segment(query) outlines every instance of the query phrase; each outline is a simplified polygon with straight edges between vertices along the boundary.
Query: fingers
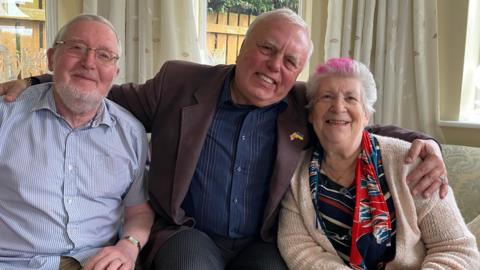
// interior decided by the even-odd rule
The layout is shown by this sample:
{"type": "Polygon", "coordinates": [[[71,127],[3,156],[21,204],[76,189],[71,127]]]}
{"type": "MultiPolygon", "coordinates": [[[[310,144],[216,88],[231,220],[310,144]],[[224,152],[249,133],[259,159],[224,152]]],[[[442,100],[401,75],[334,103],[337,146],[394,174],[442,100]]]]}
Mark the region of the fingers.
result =
{"type": "Polygon", "coordinates": [[[410,187],[412,195],[422,194],[423,197],[428,198],[431,196],[432,192],[438,190],[441,184],[439,180],[426,175],[418,181],[414,183],[410,183],[410,187]]]}
{"type": "Polygon", "coordinates": [[[424,191],[422,192],[422,196],[427,199],[428,198],[430,198],[434,193],[435,192],[441,187],[442,183],[438,180],[432,182],[431,183],[428,187],[424,188],[422,187],[424,191]]]}
{"type": "Polygon", "coordinates": [[[435,176],[439,173],[433,173],[429,174],[423,176],[419,181],[411,181],[409,185],[411,189],[412,195],[415,195],[421,193],[424,198],[429,198],[438,190],[440,199],[445,198],[448,192],[448,177],[444,174],[440,174],[439,176],[435,176]],[[443,180],[442,180],[440,176],[443,176],[443,180]]]}
{"type": "Polygon", "coordinates": [[[115,257],[109,252],[108,251],[108,247],[100,250],[96,255],[91,258],[90,258],[85,267],[86,270],[90,270],[105,269],[108,265],[115,257]]]}
{"type": "Polygon", "coordinates": [[[117,270],[122,268],[123,263],[120,259],[116,258],[114,259],[108,263],[108,267],[104,268],[98,268],[100,269],[113,270],[117,270]]]}
{"type": "MultiPolygon", "coordinates": [[[[445,183],[448,186],[448,179],[446,176],[447,174],[445,166],[442,160],[438,156],[434,155],[430,155],[422,162],[407,176],[407,180],[411,189],[413,195],[420,193],[422,193],[424,197],[428,198],[436,191],[441,187],[442,183],[440,177],[444,175],[445,183]]],[[[441,198],[443,198],[442,195],[446,195],[444,187],[439,192],[441,198]]]]}
{"type": "Polygon", "coordinates": [[[4,99],[6,102],[12,102],[16,100],[16,96],[6,95],[5,94],[4,99]]]}
{"type": "Polygon", "coordinates": [[[4,100],[8,102],[12,102],[15,101],[18,96],[27,88],[27,84],[25,80],[19,79],[17,80],[10,81],[3,83],[0,84],[0,96],[4,94],[4,100]]]}
{"type": "Polygon", "coordinates": [[[407,181],[412,185],[416,185],[420,181],[424,180],[428,182],[432,182],[438,180],[441,175],[446,175],[446,170],[442,160],[434,155],[429,155],[426,159],[419,163],[419,165],[412,171],[411,171],[407,177],[407,181]]]}
{"type": "Polygon", "coordinates": [[[11,87],[10,84],[11,86],[11,81],[9,81],[7,82],[1,83],[0,86],[0,95],[4,96],[5,94],[9,92],[7,90],[11,87]]]}
{"type": "Polygon", "coordinates": [[[125,253],[117,246],[110,246],[102,249],[94,256],[89,260],[85,266],[84,270],[121,270],[125,269],[130,270],[134,268],[135,258],[131,258],[125,253]]]}
{"type": "Polygon", "coordinates": [[[440,181],[434,181],[422,194],[423,197],[425,198],[429,198],[438,190],[439,195],[440,199],[444,199],[446,196],[448,192],[448,183],[445,181],[438,180],[440,181]]]}
{"type": "Polygon", "coordinates": [[[134,269],[134,265],[130,263],[123,263],[119,269],[120,270],[130,270],[134,269]]]}
{"type": "Polygon", "coordinates": [[[95,262],[91,269],[94,270],[109,270],[128,269],[132,269],[132,264],[127,258],[123,257],[117,257],[111,255],[111,254],[106,256],[105,256],[95,262]]]}
{"type": "Polygon", "coordinates": [[[440,193],[440,198],[443,199],[447,196],[448,192],[448,181],[447,179],[447,183],[442,184],[440,188],[439,195],[440,193]]]}
{"type": "Polygon", "coordinates": [[[424,141],[422,140],[417,139],[413,141],[405,159],[405,162],[408,164],[412,163],[415,160],[419,157],[420,153],[424,147],[425,145],[424,141]]]}

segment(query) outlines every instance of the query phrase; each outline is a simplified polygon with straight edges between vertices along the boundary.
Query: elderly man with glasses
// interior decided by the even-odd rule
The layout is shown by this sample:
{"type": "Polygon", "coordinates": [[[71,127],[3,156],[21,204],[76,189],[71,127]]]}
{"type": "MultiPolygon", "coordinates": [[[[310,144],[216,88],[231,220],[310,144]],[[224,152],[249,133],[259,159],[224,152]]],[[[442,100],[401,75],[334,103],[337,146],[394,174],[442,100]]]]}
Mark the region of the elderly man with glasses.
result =
{"type": "Polygon", "coordinates": [[[53,72],[54,82],[34,86],[24,92],[15,103],[0,102],[0,269],[129,269],[133,268],[141,248],[147,240],[153,220],[153,213],[146,200],[143,177],[147,154],[147,140],[143,126],[130,114],[105,98],[119,69],[117,63],[121,49],[117,34],[109,22],[102,17],[90,15],[82,15],[75,18],[62,28],[57,36],[53,47],[47,51],[49,69],[53,72]]]}

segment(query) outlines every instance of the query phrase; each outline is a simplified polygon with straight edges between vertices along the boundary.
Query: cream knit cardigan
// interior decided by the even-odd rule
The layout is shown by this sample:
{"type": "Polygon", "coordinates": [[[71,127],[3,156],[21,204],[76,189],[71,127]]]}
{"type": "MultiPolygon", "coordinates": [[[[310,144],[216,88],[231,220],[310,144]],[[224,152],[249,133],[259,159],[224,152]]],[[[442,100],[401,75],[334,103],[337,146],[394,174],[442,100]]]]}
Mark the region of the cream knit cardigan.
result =
{"type": "MultiPolygon", "coordinates": [[[[480,257],[474,237],[467,228],[458,208],[451,189],[445,199],[440,200],[437,193],[429,199],[424,199],[419,195],[412,197],[405,179],[407,174],[413,166],[404,165],[404,158],[411,144],[399,140],[380,136],[376,136],[379,142],[387,181],[395,206],[397,220],[396,249],[396,255],[394,260],[387,264],[386,269],[465,269],[480,270],[480,257]]],[[[315,213],[312,202],[309,185],[308,168],[311,155],[311,150],[302,153],[302,158],[291,180],[291,186],[282,203],[279,225],[278,242],[279,249],[289,268],[293,270],[322,269],[352,269],[346,266],[322,231],[315,227],[315,213]]]]}

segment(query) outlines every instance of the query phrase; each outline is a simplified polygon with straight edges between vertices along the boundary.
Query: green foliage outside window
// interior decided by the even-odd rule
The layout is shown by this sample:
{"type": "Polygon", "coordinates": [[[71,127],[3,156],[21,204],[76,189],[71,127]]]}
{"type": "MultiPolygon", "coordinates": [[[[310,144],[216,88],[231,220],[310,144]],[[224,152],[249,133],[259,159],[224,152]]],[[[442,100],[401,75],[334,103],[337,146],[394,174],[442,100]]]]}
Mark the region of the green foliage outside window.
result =
{"type": "Polygon", "coordinates": [[[298,13],[298,0],[208,0],[208,10],[211,12],[235,12],[239,13],[246,14],[258,15],[264,12],[283,7],[289,8],[298,13]]]}

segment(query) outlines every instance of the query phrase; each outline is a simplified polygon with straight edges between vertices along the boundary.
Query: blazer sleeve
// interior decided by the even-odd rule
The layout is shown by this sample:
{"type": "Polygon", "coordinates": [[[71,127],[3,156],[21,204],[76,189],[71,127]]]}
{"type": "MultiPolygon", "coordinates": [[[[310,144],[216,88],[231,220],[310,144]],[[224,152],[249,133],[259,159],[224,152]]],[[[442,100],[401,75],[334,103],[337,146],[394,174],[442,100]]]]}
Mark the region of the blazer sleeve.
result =
{"type": "Polygon", "coordinates": [[[432,137],[427,134],[403,128],[393,125],[373,125],[366,128],[368,132],[387,137],[397,138],[408,142],[412,142],[416,139],[423,139],[425,140],[430,139],[435,141],[441,147],[440,143],[436,139],[432,137]]]}
{"type": "Polygon", "coordinates": [[[165,83],[167,77],[170,71],[171,62],[166,62],[161,68],[154,78],[147,80],[144,84],[128,83],[120,85],[113,85],[107,97],[108,98],[120,105],[129,111],[145,126],[147,133],[151,131],[154,118],[159,106],[160,106],[162,93],[165,87],[167,87],[165,83]]]}
{"type": "MultiPolygon", "coordinates": [[[[300,203],[295,199],[291,187],[283,199],[280,215],[278,237],[278,246],[282,256],[290,269],[295,270],[306,270],[349,269],[337,254],[330,253],[319,245],[319,244],[309,232],[306,226],[299,208],[300,203]]],[[[323,234],[319,237],[325,237],[324,241],[329,241],[323,234]]]]}

